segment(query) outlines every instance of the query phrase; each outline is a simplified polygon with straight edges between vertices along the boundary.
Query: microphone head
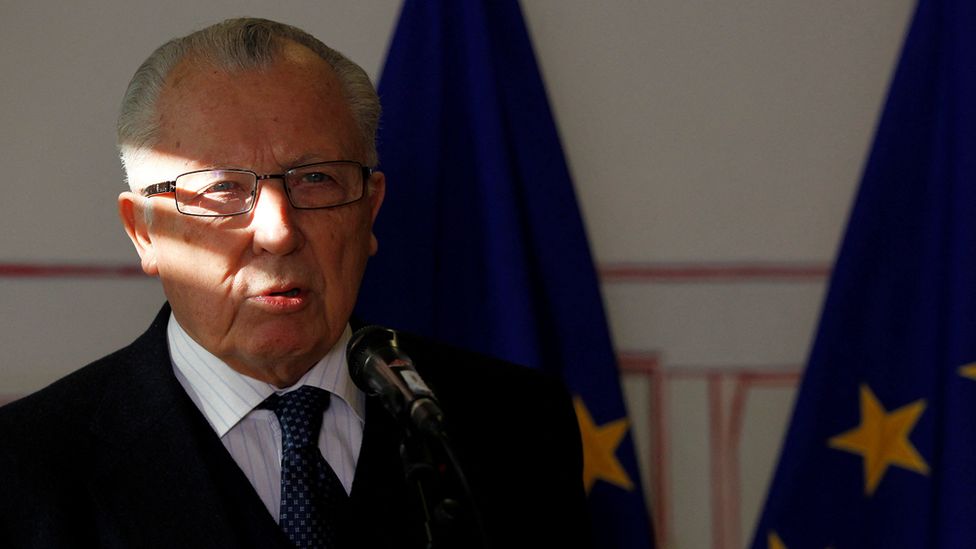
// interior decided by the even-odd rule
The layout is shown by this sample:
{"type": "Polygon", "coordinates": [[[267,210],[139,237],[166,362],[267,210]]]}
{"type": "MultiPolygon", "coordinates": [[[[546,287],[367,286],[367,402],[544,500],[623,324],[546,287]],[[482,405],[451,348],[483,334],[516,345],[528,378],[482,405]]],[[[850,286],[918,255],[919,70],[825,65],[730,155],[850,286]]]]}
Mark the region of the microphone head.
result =
{"type": "Polygon", "coordinates": [[[385,408],[404,425],[413,425],[422,432],[443,438],[443,414],[434,396],[414,368],[411,359],[399,349],[396,331],[373,324],[360,329],[354,333],[347,346],[347,359],[350,375],[355,385],[367,395],[379,398],[385,408]]]}
{"type": "Polygon", "coordinates": [[[396,332],[391,329],[376,325],[370,325],[359,329],[353,335],[347,345],[347,359],[350,375],[357,388],[370,395],[374,392],[368,382],[368,377],[365,372],[368,360],[377,355],[385,358],[396,354],[397,342],[396,332]]]}

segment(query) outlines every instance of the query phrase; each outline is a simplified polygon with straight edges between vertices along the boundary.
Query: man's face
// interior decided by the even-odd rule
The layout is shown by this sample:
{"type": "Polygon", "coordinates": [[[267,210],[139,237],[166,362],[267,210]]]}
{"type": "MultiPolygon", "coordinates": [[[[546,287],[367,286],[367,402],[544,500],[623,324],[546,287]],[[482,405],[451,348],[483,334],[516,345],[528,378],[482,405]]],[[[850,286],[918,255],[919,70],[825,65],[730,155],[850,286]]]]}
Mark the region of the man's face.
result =
{"type": "MultiPolygon", "coordinates": [[[[248,214],[218,218],[193,217],[177,213],[172,193],[145,199],[127,191],[119,197],[120,214],[148,275],[159,275],[177,321],[197,342],[241,373],[282,386],[290,385],[327,353],[340,336],[351,313],[368,256],[377,250],[371,228],[384,194],[383,174],[375,173],[371,179],[365,198],[355,203],[326,210],[296,210],[289,205],[281,179],[262,180],[256,205],[248,214]],[[148,223],[143,208],[153,208],[148,223]]],[[[229,74],[202,65],[182,64],[174,69],[160,98],[161,136],[150,157],[129,167],[130,182],[137,188],[168,180],[188,171],[216,167],[249,169],[260,174],[279,173],[298,165],[331,160],[366,160],[354,121],[331,68],[307,48],[289,43],[280,59],[266,69],[229,74]]]]}

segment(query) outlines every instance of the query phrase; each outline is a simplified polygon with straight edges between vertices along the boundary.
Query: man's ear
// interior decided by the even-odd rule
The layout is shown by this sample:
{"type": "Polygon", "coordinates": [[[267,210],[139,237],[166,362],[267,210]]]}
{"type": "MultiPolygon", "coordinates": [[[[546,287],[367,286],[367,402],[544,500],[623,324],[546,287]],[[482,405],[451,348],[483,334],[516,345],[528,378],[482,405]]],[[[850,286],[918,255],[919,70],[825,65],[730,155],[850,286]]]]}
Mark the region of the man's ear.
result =
{"type": "Polygon", "coordinates": [[[376,255],[378,248],[378,241],[372,229],[385,196],[385,175],[381,172],[377,172],[372,173],[367,189],[368,194],[367,199],[370,205],[370,255],[376,255]]]}
{"type": "Polygon", "coordinates": [[[150,276],[158,276],[156,250],[150,235],[145,208],[151,207],[144,198],[132,192],[127,191],[120,194],[118,200],[118,207],[119,215],[125,230],[140,257],[143,271],[150,276]]]}

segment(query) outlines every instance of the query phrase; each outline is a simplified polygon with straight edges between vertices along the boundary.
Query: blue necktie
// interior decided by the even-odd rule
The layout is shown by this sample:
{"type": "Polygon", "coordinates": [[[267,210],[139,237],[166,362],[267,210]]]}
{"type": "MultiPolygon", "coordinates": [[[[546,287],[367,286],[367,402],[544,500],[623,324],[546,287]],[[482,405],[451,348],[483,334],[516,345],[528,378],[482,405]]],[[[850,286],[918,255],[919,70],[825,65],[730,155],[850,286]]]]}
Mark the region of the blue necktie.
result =
{"type": "Polygon", "coordinates": [[[273,395],[263,402],[262,407],[273,410],[279,421],[282,431],[282,446],[281,499],[279,525],[291,541],[299,548],[311,548],[334,549],[338,547],[336,526],[342,523],[344,510],[348,496],[335,473],[322,456],[317,445],[323,414],[329,404],[330,393],[317,387],[304,386],[296,390],[282,395],[273,395]]]}

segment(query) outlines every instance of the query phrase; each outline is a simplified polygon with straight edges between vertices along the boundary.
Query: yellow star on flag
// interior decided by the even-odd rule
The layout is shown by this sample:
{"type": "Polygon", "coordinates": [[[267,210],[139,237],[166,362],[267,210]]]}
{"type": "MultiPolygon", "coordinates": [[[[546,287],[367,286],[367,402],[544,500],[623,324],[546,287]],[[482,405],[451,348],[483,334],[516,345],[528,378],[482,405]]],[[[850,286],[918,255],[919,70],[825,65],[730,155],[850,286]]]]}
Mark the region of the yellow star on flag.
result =
{"type": "Polygon", "coordinates": [[[976,380],[976,363],[970,363],[963,366],[959,367],[958,371],[961,376],[976,380]]]}
{"type": "Polygon", "coordinates": [[[768,534],[767,541],[767,549],[788,549],[784,543],[774,530],[768,534]]]}
{"type": "MultiPolygon", "coordinates": [[[[767,536],[767,549],[788,549],[785,544],[775,531],[770,531],[767,536]]],[[[829,546],[827,549],[831,549],[829,546]]]]}
{"type": "Polygon", "coordinates": [[[607,423],[601,426],[597,426],[581,397],[574,396],[574,405],[580,429],[583,447],[584,468],[583,473],[584,486],[587,494],[598,479],[605,481],[629,491],[633,489],[633,484],[627,473],[615,455],[616,450],[629,428],[627,419],[623,418],[607,423]]]}
{"type": "Polygon", "coordinates": [[[861,423],[857,427],[829,439],[829,447],[862,455],[864,461],[865,483],[865,494],[873,495],[890,464],[926,475],[929,471],[929,467],[912,443],[907,438],[926,407],[925,399],[918,400],[890,412],[886,411],[870,388],[862,383],[860,390],[861,423]]]}

